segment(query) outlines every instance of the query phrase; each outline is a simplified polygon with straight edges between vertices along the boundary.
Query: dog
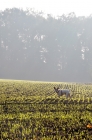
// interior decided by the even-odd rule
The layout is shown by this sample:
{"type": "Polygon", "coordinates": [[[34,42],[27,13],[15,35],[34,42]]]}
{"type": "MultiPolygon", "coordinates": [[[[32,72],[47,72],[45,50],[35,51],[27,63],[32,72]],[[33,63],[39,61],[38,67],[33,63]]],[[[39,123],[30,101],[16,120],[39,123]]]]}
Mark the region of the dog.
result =
{"type": "Polygon", "coordinates": [[[68,89],[61,89],[58,87],[59,88],[54,87],[55,92],[57,93],[59,97],[65,95],[66,97],[70,97],[70,90],[68,89]]]}

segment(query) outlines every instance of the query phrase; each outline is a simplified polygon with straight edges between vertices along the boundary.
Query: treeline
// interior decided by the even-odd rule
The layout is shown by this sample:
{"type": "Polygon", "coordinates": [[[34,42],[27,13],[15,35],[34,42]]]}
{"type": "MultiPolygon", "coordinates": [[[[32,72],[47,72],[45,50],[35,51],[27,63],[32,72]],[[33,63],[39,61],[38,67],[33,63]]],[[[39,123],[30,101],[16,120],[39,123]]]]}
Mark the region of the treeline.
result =
{"type": "Polygon", "coordinates": [[[47,15],[47,18],[43,17],[41,12],[38,13],[31,10],[33,9],[27,9],[25,12],[21,9],[14,8],[12,9],[7,9],[3,11],[0,11],[0,78],[18,79],[33,80],[52,81],[83,82],[92,82],[92,16],[86,17],[76,17],[75,13],[71,13],[67,16],[63,15],[57,18],[52,17],[51,15],[47,15]]]}

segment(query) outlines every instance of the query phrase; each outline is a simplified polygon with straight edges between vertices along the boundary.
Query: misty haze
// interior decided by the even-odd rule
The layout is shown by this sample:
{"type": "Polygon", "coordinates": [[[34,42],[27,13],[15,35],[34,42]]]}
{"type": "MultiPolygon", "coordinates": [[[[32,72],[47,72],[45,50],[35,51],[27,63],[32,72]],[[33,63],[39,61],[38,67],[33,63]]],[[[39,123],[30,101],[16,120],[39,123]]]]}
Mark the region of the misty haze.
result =
{"type": "Polygon", "coordinates": [[[7,79],[30,80],[44,81],[77,82],[92,82],[92,16],[86,17],[76,17],[75,13],[70,13],[68,16],[62,15],[59,17],[57,19],[48,14],[47,18],[43,17],[41,12],[38,13],[31,10],[24,11],[16,8],[8,9],[0,12],[0,79],[7,79]]]}

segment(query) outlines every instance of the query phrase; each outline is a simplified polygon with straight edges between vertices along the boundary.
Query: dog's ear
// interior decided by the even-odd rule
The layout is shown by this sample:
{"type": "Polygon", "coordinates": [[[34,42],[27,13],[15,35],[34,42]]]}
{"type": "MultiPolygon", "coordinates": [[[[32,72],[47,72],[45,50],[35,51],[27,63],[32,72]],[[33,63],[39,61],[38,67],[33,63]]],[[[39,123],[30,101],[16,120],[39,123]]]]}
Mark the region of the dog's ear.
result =
{"type": "Polygon", "coordinates": [[[56,89],[55,86],[54,89],[56,89]]]}

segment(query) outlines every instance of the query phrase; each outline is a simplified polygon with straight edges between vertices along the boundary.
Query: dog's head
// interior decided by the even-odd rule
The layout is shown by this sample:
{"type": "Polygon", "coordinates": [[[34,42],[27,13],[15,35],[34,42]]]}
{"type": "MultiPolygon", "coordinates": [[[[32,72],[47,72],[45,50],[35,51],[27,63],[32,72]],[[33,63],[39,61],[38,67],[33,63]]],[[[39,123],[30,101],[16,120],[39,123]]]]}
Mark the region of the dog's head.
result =
{"type": "Polygon", "coordinates": [[[57,87],[54,87],[55,92],[58,93],[58,91],[59,87],[55,88],[57,87]]]}

